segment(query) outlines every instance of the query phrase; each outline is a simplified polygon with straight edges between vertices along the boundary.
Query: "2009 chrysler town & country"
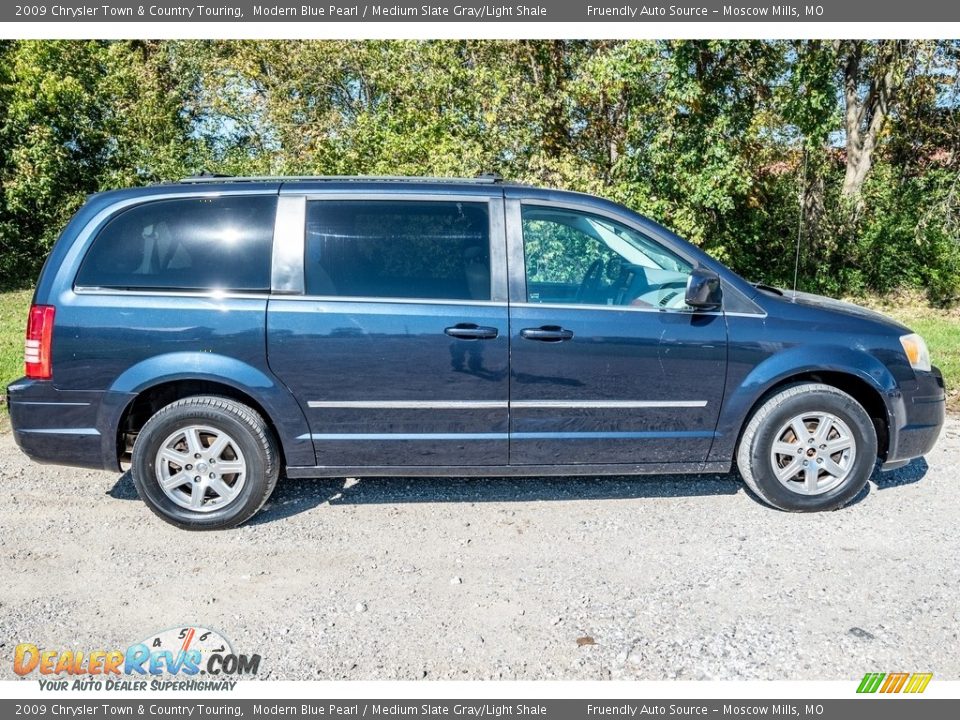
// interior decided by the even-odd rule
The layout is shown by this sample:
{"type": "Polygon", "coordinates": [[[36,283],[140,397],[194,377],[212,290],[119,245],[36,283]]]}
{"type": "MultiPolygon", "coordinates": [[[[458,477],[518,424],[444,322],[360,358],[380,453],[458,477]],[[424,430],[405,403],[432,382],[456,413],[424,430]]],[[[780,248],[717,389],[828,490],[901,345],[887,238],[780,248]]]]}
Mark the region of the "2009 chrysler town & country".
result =
{"type": "Polygon", "coordinates": [[[661,226],[618,205],[592,196],[479,180],[379,178],[203,178],[94,195],[66,226],[41,273],[28,321],[25,375],[7,388],[15,441],[36,461],[116,470],[128,460],[139,495],[157,515],[184,529],[228,528],[249,519],[267,500],[279,476],[543,475],[727,472],[735,459],[746,484],[768,504],[794,512],[838,508],[858,495],[879,460],[890,469],[931,450],[944,420],[944,384],[920,337],[877,313],[825,298],[754,286],[661,226]]]}

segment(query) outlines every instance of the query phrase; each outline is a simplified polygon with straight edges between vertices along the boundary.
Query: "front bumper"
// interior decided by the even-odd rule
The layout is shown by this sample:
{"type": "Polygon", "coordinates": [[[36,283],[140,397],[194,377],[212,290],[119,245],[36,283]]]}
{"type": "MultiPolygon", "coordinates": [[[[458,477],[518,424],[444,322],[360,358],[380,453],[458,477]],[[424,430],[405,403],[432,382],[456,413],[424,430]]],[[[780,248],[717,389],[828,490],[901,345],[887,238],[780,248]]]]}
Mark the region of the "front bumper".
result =
{"type": "Polygon", "coordinates": [[[903,388],[900,400],[890,419],[888,452],[881,470],[891,470],[903,466],[911,460],[924,455],[930,451],[936,443],[945,420],[945,405],[946,397],[944,381],[940,370],[934,366],[930,372],[917,372],[917,381],[903,388]]]}

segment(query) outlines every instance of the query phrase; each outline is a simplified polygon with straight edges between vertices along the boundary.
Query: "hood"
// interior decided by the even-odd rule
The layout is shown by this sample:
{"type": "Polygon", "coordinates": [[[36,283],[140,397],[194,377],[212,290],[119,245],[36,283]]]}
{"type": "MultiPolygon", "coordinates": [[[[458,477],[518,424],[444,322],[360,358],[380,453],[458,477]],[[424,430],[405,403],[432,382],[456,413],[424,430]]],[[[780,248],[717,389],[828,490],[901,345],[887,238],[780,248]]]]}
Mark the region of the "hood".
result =
{"type": "Polygon", "coordinates": [[[873,310],[848,302],[809,293],[781,289],[784,300],[798,304],[822,309],[877,322],[907,333],[911,332],[910,329],[888,316],[873,310]]]}

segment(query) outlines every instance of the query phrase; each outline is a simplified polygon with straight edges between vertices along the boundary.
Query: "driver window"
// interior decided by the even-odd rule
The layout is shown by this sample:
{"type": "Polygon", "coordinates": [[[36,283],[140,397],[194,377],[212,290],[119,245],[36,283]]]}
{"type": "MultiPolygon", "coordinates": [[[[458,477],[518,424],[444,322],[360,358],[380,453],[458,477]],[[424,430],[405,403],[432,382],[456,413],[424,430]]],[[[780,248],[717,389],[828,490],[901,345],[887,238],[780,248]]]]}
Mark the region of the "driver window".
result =
{"type": "Polygon", "coordinates": [[[527,303],[603,305],[683,309],[686,285],[691,265],[634,230],[607,218],[562,208],[523,204],[522,209],[522,226],[526,271],[527,303]]]}

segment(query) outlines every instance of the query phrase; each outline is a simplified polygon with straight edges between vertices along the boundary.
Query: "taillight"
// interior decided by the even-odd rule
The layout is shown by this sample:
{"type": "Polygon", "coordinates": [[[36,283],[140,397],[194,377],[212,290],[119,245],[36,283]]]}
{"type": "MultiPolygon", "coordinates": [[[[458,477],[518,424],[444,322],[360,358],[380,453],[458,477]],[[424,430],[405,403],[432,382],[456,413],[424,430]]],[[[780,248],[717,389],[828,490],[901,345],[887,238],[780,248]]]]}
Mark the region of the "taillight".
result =
{"type": "Polygon", "coordinates": [[[45,380],[52,378],[52,367],[51,352],[55,307],[47,305],[32,305],[29,312],[25,345],[25,374],[28,378],[45,380]]]}

